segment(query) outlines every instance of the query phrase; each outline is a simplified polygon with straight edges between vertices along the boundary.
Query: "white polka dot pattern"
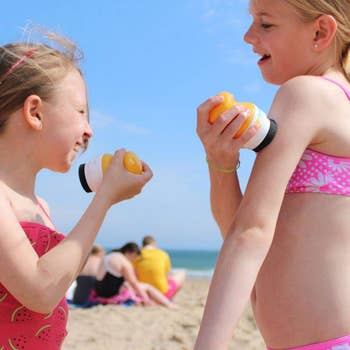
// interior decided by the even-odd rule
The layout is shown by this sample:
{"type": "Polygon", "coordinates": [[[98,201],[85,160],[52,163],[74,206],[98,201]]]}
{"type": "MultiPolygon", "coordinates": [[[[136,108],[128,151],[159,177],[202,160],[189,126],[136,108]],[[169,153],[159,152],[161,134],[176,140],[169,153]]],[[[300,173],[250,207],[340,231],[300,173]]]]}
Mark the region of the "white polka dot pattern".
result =
{"type": "Polygon", "coordinates": [[[350,158],[345,158],[328,155],[308,149],[306,149],[295,170],[286,188],[286,193],[320,192],[323,193],[345,195],[350,195],[350,158]]]}

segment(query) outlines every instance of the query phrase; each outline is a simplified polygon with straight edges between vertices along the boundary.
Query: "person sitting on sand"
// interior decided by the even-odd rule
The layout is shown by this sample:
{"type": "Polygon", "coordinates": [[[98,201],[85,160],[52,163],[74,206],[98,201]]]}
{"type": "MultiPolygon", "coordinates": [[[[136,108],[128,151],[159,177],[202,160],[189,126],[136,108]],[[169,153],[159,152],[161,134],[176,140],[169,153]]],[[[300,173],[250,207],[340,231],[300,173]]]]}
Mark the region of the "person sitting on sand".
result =
{"type": "Polygon", "coordinates": [[[97,244],[92,247],[92,248],[88,257],[81,271],[76,280],[76,288],[75,286],[72,302],[77,305],[88,306],[90,305],[89,300],[90,291],[94,289],[94,287],[98,270],[100,263],[103,259],[105,254],[105,251],[103,247],[97,244]]]}
{"type": "Polygon", "coordinates": [[[171,299],[179,290],[183,285],[185,281],[185,273],[183,270],[171,271],[171,261],[168,253],[163,250],[158,248],[155,239],[151,236],[145,236],[142,243],[143,247],[141,254],[133,263],[138,279],[155,287],[169,299],[171,299]]]}
{"type": "Polygon", "coordinates": [[[106,255],[99,265],[97,273],[93,296],[90,297],[90,301],[105,304],[120,304],[127,301],[132,301],[137,304],[150,305],[162,305],[168,307],[176,306],[171,302],[161,293],[154,287],[146,283],[139,282],[136,276],[134,269],[131,262],[140,254],[140,250],[137,244],[133,242],[129,242],[124,245],[120,249],[116,249],[106,255]]]}

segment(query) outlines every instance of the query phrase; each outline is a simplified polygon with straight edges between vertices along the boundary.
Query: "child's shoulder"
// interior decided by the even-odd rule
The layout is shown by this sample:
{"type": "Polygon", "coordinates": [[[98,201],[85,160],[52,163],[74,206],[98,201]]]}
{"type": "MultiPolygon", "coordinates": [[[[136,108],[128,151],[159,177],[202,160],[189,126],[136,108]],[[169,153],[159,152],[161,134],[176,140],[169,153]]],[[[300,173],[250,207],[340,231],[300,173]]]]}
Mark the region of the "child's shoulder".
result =
{"type": "Polygon", "coordinates": [[[1,180],[0,182],[0,203],[6,203],[10,205],[11,205],[12,201],[11,199],[11,195],[9,191],[8,186],[6,186],[1,180]]]}
{"type": "Polygon", "coordinates": [[[344,95],[343,91],[333,82],[321,76],[303,75],[302,76],[298,76],[291,79],[282,84],[278,90],[276,96],[281,95],[287,95],[294,98],[302,100],[307,100],[311,103],[313,101],[317,103],[326,103],[334,101],[334,97],[339,96],[343,97],[344,95]]]}
{"type": "Polygon", "coordinates": [[[332,84],[328,81],[319,76],[302,75],[304,76],[298,76],[291,79],[282,84],[278,90],[278,92],[282,92],[286,93],[291,94],[296,97],[303,98],[314,97],[318,99],[319,94],[327,96],[329,95],[329,90],[332,84]]]}
{"type": "Polygon", "coordinates": [[[16,208],[17,204],[16,199],[12,194],[7,185],[1,181],[0,182],[0,221],[2,222],[6,221],[11,220],[16,217],[14,215],[16,212],[16,208]]]}
{"type": "Polygon", "coordinates": [[[333,107],[339,98],[343,98],[343,92],[332,83],[324,79],[320,76],[297,76],[287,81],[278,89],[273,103],[281,104],[285,107],[309,114],[313,114],[318,115],[326,110],[333,107]]]}

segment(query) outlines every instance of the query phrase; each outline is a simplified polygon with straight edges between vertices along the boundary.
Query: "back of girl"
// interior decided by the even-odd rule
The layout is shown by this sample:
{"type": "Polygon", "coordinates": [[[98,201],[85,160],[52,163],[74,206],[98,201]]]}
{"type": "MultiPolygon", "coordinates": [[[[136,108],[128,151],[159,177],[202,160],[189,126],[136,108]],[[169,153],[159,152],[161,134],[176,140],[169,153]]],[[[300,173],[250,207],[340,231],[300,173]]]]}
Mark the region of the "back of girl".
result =
{"type": "Polygon", "coordinates": [[[36,175],[44,168],[57,172],[67,172],[78,153],[86,148],[92,132],[89,122],[87,94],[83,76],[77,64],[76,46],[66,39],[48,33],[48,38],[62,46],[62,51],[42,43],[13,43],[0,47],[0,248],[0,349],[60,349],[65,336],[68,310],[65,298],[66,292],[81,270],[107,212],[112,205],[137,195],[153,175],[150,169],[144,162],[142,175],[131,174],[124,169],[122,160],[125,150],[115,152],[112,163],[91,203],[77,224],[67,236],[57,232],[51,219],[47,203],[35,194],[36,175]]]}
{"type": "Polygon", "coordinates": [[[137,278],[134,268],[132,264],[140,254],[140,250],[137,244],[133,242],[128,242],[119,249],[115,249],[110,253],[105,256],[99,267],[96,280],[94,291],[89,299],[95,302],[105,304],[119,304],[125,301],[132,301],[138,304],[149,305],[162,305],[171,308],[178,308],[171,301],[156,288],[149,284],[140,282],[137,278]]]}
{"type": "Polygon", "coordinates": [[[225,239],[213,278],[197,343],[195,349],[226,349],[229,343],[233,327],[237,322],[250,296],[258,326],[269,349],[296,349],[321,350],[350,349],[350,267],[348,263],[350,215],[350,87],[347,62],[350,44],[350,1],[304,0],[251,0],[249,9],[254,21],[245,35],[245,40],[259,56],[258,64],[265,81],[280,86],[268,115],[277,121],[278,127],[277,135],[270,145],[258,153],[245,193],[241,193],[237,175],[218,172],[237,157],[238,149],[257,131],[252,129],[240,139],[232,140],[236,127],[235,120],[244,120],[247,116],[241,107],[235,107],[221,116],[219,123],[212,128],[205,124],[210,109],[222,101],[217,97],[210,98],[198,108],[198,133],[201,138],[211,165],[211,197],[213,213],[225,239]],[[214,146],[220,140],[221,148],[214,146]],[[221,145],[226,142],[226,149],[221,145]]]}

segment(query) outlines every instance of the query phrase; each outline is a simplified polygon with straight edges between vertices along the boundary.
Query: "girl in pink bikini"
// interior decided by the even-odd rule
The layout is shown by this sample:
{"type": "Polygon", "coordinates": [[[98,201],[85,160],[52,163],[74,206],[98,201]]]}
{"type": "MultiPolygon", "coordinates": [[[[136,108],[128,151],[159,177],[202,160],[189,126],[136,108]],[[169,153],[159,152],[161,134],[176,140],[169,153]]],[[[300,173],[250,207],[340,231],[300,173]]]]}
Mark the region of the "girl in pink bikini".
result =
{"type": "Polygon", "coordinates": [[[124,149],[115,153],[111,166],[104,176],[102,184],[81,219],[67,236],[57,232],[51,220],[46,202],[35,194],[36,176],[41,169],[46,168],[56,172],[67,172],[77,154],[86,147],[92,133],[88,117],[88,106],[86,88],[82,74],[76,63],[75,46],[67,40],[51,35],[50,39],[64,47],[64,52],[43,44],[15,43],[0,47],[0,208],[0,350],[24,349],[29,350],[59,350],[66,334],[67,312],[65,294],[83,266],[105,216],[111,206],[139,194],[142,188],[153,176],[147,164],[143,163],[143,173],[139,175],[132,174],[125,170],[122,164],[124,149]]]}
{"type": "Polygon", "coordinates": [[[250,128],[239,139],[231,139],[249,113],[240,105],[222,114],[213,125],[208,123],[208,112],[222,101],[220,97],[212,97],[198,107],[197,116],[197,131],[207,154],[211,184],[211,202],[213,214],[220,228],[224,240],[212,281],[195,349],[200,350],[227,350],[234,329],[250,297],[257,323],[268,349],[331,350],[350,349],[350,88],[350,53],[350,0],[251,0],[249,6],[252,23],[244,38],[259,56],[258,65],[265,80],[280,86],[268,115],[278,123],[278,131],[271,144],[258,153],[246,190],[242,194],[235,167],[238,161],[239,150],[256,131],[255,126],[250,128]]]}

